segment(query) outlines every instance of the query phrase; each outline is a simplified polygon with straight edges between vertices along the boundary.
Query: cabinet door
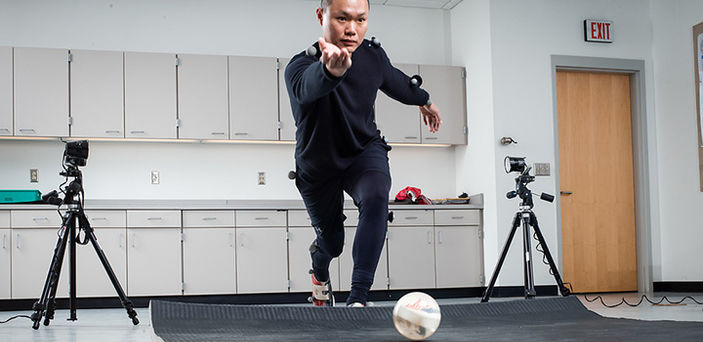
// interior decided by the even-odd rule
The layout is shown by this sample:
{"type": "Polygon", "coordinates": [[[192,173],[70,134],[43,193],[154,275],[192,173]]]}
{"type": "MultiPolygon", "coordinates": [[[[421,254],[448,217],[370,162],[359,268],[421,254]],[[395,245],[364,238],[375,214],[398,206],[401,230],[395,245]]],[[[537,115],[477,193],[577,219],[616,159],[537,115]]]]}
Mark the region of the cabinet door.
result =
{"type": "Polygon", "coordinates": [[[171,54],[147,53],[125,52],[125,136],[137,138],[177,138],[176,121],[177,117],[176,106],[176,56],[171,54]]]}
{"type": "Polygon", "coordinates": [[[181,272],[181,228],[128,228],[128,283],[127,287],[129,296],[178,295],[182,294],[181,285],[182,281],[181,272]]]}
{"type": "MultiPolygon", "coordinates": [[[[390,98],[379,89],[375,106],[375,113],[377,126],[381,133],[389,142],[406,143],[421,143],[421,121],[418,107],[406,105],[390,98]]],[[[397,64],[394,66],[409,76],[418,75],[418,65],[410,64],[397,64]]]]}
{"type": "Polygon", "coordinates": [[[389,227],[388,250],[389,277],[391,290],[400,289],[423,289],[435,287],[435,279],[434,236],[433,227],[389,227]]]}
{"type": "Polygon", "coordinates": [[[280,128],[280,140],[285,141],[295,141],[296,128],[291,106],[290,100],[285,81],[285,69],[290,61],[290,58],[279,58],[280,69],[279,72],[279,94],[280,112],[279,116],[280,128]]]}
{"type": "MultiPolygon", "coordinates": [[[[12,299],[36,299],[40,298],[55,250],[57,242],[57,228],[21,228],[12,230],[12,242],[13,246],[12,259],[12,299]]],[[[69,252],[69,246],[67,246],[64,256],[64,260],[61,270],[58,288],[56,298],[68,298],[69,252]]]]}
{"type": "MultiPolygon", "coordinates": [[[[84,246],[78,244],[77,249],[77,297],[116,297],[117,293],[112,284],[93,246],[90,242],[89,244],[84,246]]],[[[106,257],[122,288],[126,294],[127,279],[126,275],[127,269],[127,242],[126,228],[95,228],[94,232],[98,243],[106,257]]]]}
{"type": "Polygon", "coordinates": [[[482,245],[479,236],[479,226],[458,226],[456,227],[449,226],[445,227],[435,227],[436,231],[436,262],[437,288],[462,287],[475,287],[482,286],[481,279],[482,273],[482,245]]]}
{"type": "MultiPolygon", "coordinates": [[[[345,242],[344,249],[339,258],[340,260],[340,280],[341,290],[346,291],[351,291],[351,282],[353,267],[352,249],[356,230],[356,228],[345,228],[345,242]]],[[[387,242],[383,247],[374,278],[374,282],[372,285],[371,290],[384,290],[388,289],[388,267],[387,242]]]]}
{"type": "Polygon", "coordinates": [[[13,134],[13,120],[12,116],[13,92],[13,80],[12,71],[13,73],[12,51],[12,47],[0,47],[0,136],[8,136],[13,134]]]}
{"type": "Polygon", "coordinates": [[[435,133],[431,133],[426,129],[422,129],[422,143],[435,143],[465,145],[466,141],[465,126],[466,128],[466,100],[465,75],[464,68],[460,67],[446,66],[434,66],[420,65],[420,73],[424,81],[423,88],[429,92],[432,100],[439,108],[443,123],[440,127],[439,131],[435,133]]]}
{"type": "Polygon", "coordinates": [[[179,138],[196,139],[228,139],[227,68],[227,56],[185,55],[178,54],[178,107],[180,124],[179,129],[179,138]]]}
{"type": "MultiPolygon", "coordinates": [[[[309,248],[316,237],[315,230],[311,227],[291,227],[289,230],[289,252],[290,292],[307,292],[311,291],[311,275],[308,273],[312,266],[309,248]]],[[[339,269],[339,263],[338,258],[334,258],[330,263],[329,272],[332,283],[333,289],[340,290],[339,269]]]]}
{"type": "Polygon", "coordinates": [[[230,139],[278,140],[278,103],[274,99],[278,98],[277,71],[277,58],[259,57],[241,57],[229,56],[229,65],[230,109],[230,139]]]}
{"type": "Polygon", "coordinates": [[[14,48],[15,132],[15,136],[35,136],[64,137],[68,136],[69,99],[68,90],[68,49],[14,48]]]}
{"type": "Polygon", "coordinates": [[[224,294],[236,294],[235,253],[235,227],[231,228],[184,228],[183,249],[183,264],[184,294],[189,295],[224,294]]]}
{"type": "Polygon", "coordinates": [[[70,95],[71,99],[71,137],[124,137],[124,113],[123,52],[72,50],[70,95]]]}
{"type": "Polygon", "coordinates": [[[12,243],[11,238],[11,233],[10,229],[0,229],[0,299],[11,299],[11,294],[10,292],[11,286],[10,278],[11,280],[11,247],[12,243]]]}
{"type": "Polygon", "coordinates": [[[288,278],[287,257],[286,228],[258,227],[256,228],[236,228],[236,239],[237,244],[236,253],[238,293],[257,293],[288,292],[287,282],[288,278]]]}

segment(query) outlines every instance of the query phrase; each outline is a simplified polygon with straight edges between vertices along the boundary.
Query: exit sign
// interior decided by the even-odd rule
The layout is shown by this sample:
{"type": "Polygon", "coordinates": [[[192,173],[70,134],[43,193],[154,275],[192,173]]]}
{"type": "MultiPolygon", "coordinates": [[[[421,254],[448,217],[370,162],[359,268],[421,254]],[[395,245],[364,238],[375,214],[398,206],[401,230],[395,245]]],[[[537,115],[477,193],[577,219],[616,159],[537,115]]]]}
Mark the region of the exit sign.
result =
{"type": "Polygon", "coordinates": [[[613,43],[613,22],[605,20],[589,20],[584,21],[585,36],[585,40],[590,42],[613,43]]]}

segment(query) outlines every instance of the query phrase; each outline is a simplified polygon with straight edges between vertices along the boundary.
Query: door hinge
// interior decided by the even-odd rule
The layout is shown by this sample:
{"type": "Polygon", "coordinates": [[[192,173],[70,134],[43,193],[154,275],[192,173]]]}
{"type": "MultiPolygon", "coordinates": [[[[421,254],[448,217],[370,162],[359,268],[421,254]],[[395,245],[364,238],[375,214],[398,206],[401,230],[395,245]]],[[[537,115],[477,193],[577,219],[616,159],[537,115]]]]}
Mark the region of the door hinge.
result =
{"type": "Polygon", "coordinates": [[[68,120],[68,124],[70,127],[73,123],[73,118],[69,116],[67,122],[68,120]]]}
{"type": "Polygon", "coordinates": [[[478,237],[479,239],[483,239],[483,231],[484,230],[480,229],[478,231],[478,237]]]}
{"type": "Polygon", "coordinates": [[[479,278],[480,284],[483,285],[485,284],[485,277],[482,273],[479,278]]]}
{"type": "Polygon", "coordinates": [[[276,64],[276,70],[280,70],[281,64],[277,59],[276,64]]]}
{"type": "Polygon", "coordinates": [[[180,128],[181,126],[181,119],[176,119],[176,128],[180,128]]]}
{"type": "Polygon", "coordinates": [[[67,62],[70,63],[72,62],[73,57],[72,53],[69,52],[67,55],[67,62]]]}
{"type": "Polygon", "coordinates": [[[177,57],[175,59],[175,66],[179,66],[180,64],[180,59],[181,58],[177,57]]]}
{"type": "Polygon", "coordinates": [[[281,129],[282,125],[281,121],[278,121],[277,124],[277,128],[280,129],[281,129]]]}
{"type": "Polygon", "coordinates": [[[181,242],[184,242],[184,233],[182,232],[181,231],[180,236],[181,242]]]}
{"type": "Polygon", "coordinates": [[[462,69],[461,74],[462,79],[466,79],[466,72],[467,71],[463,70],[462,69]]]}
{"type": "Polygon", "coordinates": [[[390,287],[390,279],[388,276],[386,279],[386,283],[387,287],[390,287]]]}
{"type": "Polygon", "coordinates": [[[287,287],[289,291],[291,288],[291,283],[290,279],[288,280],[287,281],[287,287]]]}
{"type": "Polygon", "coordinates": [[[464,126],[462,130],[463,134],[467,134],[468,133],[468,129],[467,126],[464,126]]]}
{"type": "Polygon", "coordinates": [[[181,282],[181,291],[184,292],[185,287],[184,282],[181,282]]]}
{"type": "Polygon", "coordinates": [[[286,232],[286,238],[285,236],[286,241],[289,241],[290,239],[290,234],[287,230],[286,232]]]}

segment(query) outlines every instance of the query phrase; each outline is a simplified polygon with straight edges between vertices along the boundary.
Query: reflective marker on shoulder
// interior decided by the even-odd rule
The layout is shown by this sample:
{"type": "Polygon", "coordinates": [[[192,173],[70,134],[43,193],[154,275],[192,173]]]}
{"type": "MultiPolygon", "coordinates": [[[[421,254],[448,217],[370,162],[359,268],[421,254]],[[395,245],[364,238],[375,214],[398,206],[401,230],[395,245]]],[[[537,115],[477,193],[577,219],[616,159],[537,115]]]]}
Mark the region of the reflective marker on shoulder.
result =
{"type": "Polygon", "coordinates": [[[314,46],[309,46],[311,47],[307,48],[306,53],[307,56],[316,56],[318,52],[317,48],[314,46]]]}

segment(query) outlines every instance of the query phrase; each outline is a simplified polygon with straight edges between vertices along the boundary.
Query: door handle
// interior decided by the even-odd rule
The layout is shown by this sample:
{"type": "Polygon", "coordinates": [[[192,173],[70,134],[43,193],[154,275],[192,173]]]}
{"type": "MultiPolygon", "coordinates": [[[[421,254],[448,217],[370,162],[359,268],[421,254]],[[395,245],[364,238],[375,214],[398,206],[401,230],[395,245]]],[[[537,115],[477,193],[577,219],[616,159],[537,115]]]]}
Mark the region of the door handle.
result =
{"type": "Polygon", "coordinates": [[[560,194],[566,196],[571,195],[574,193],[570,191],[560,191],[560,194]]]}

